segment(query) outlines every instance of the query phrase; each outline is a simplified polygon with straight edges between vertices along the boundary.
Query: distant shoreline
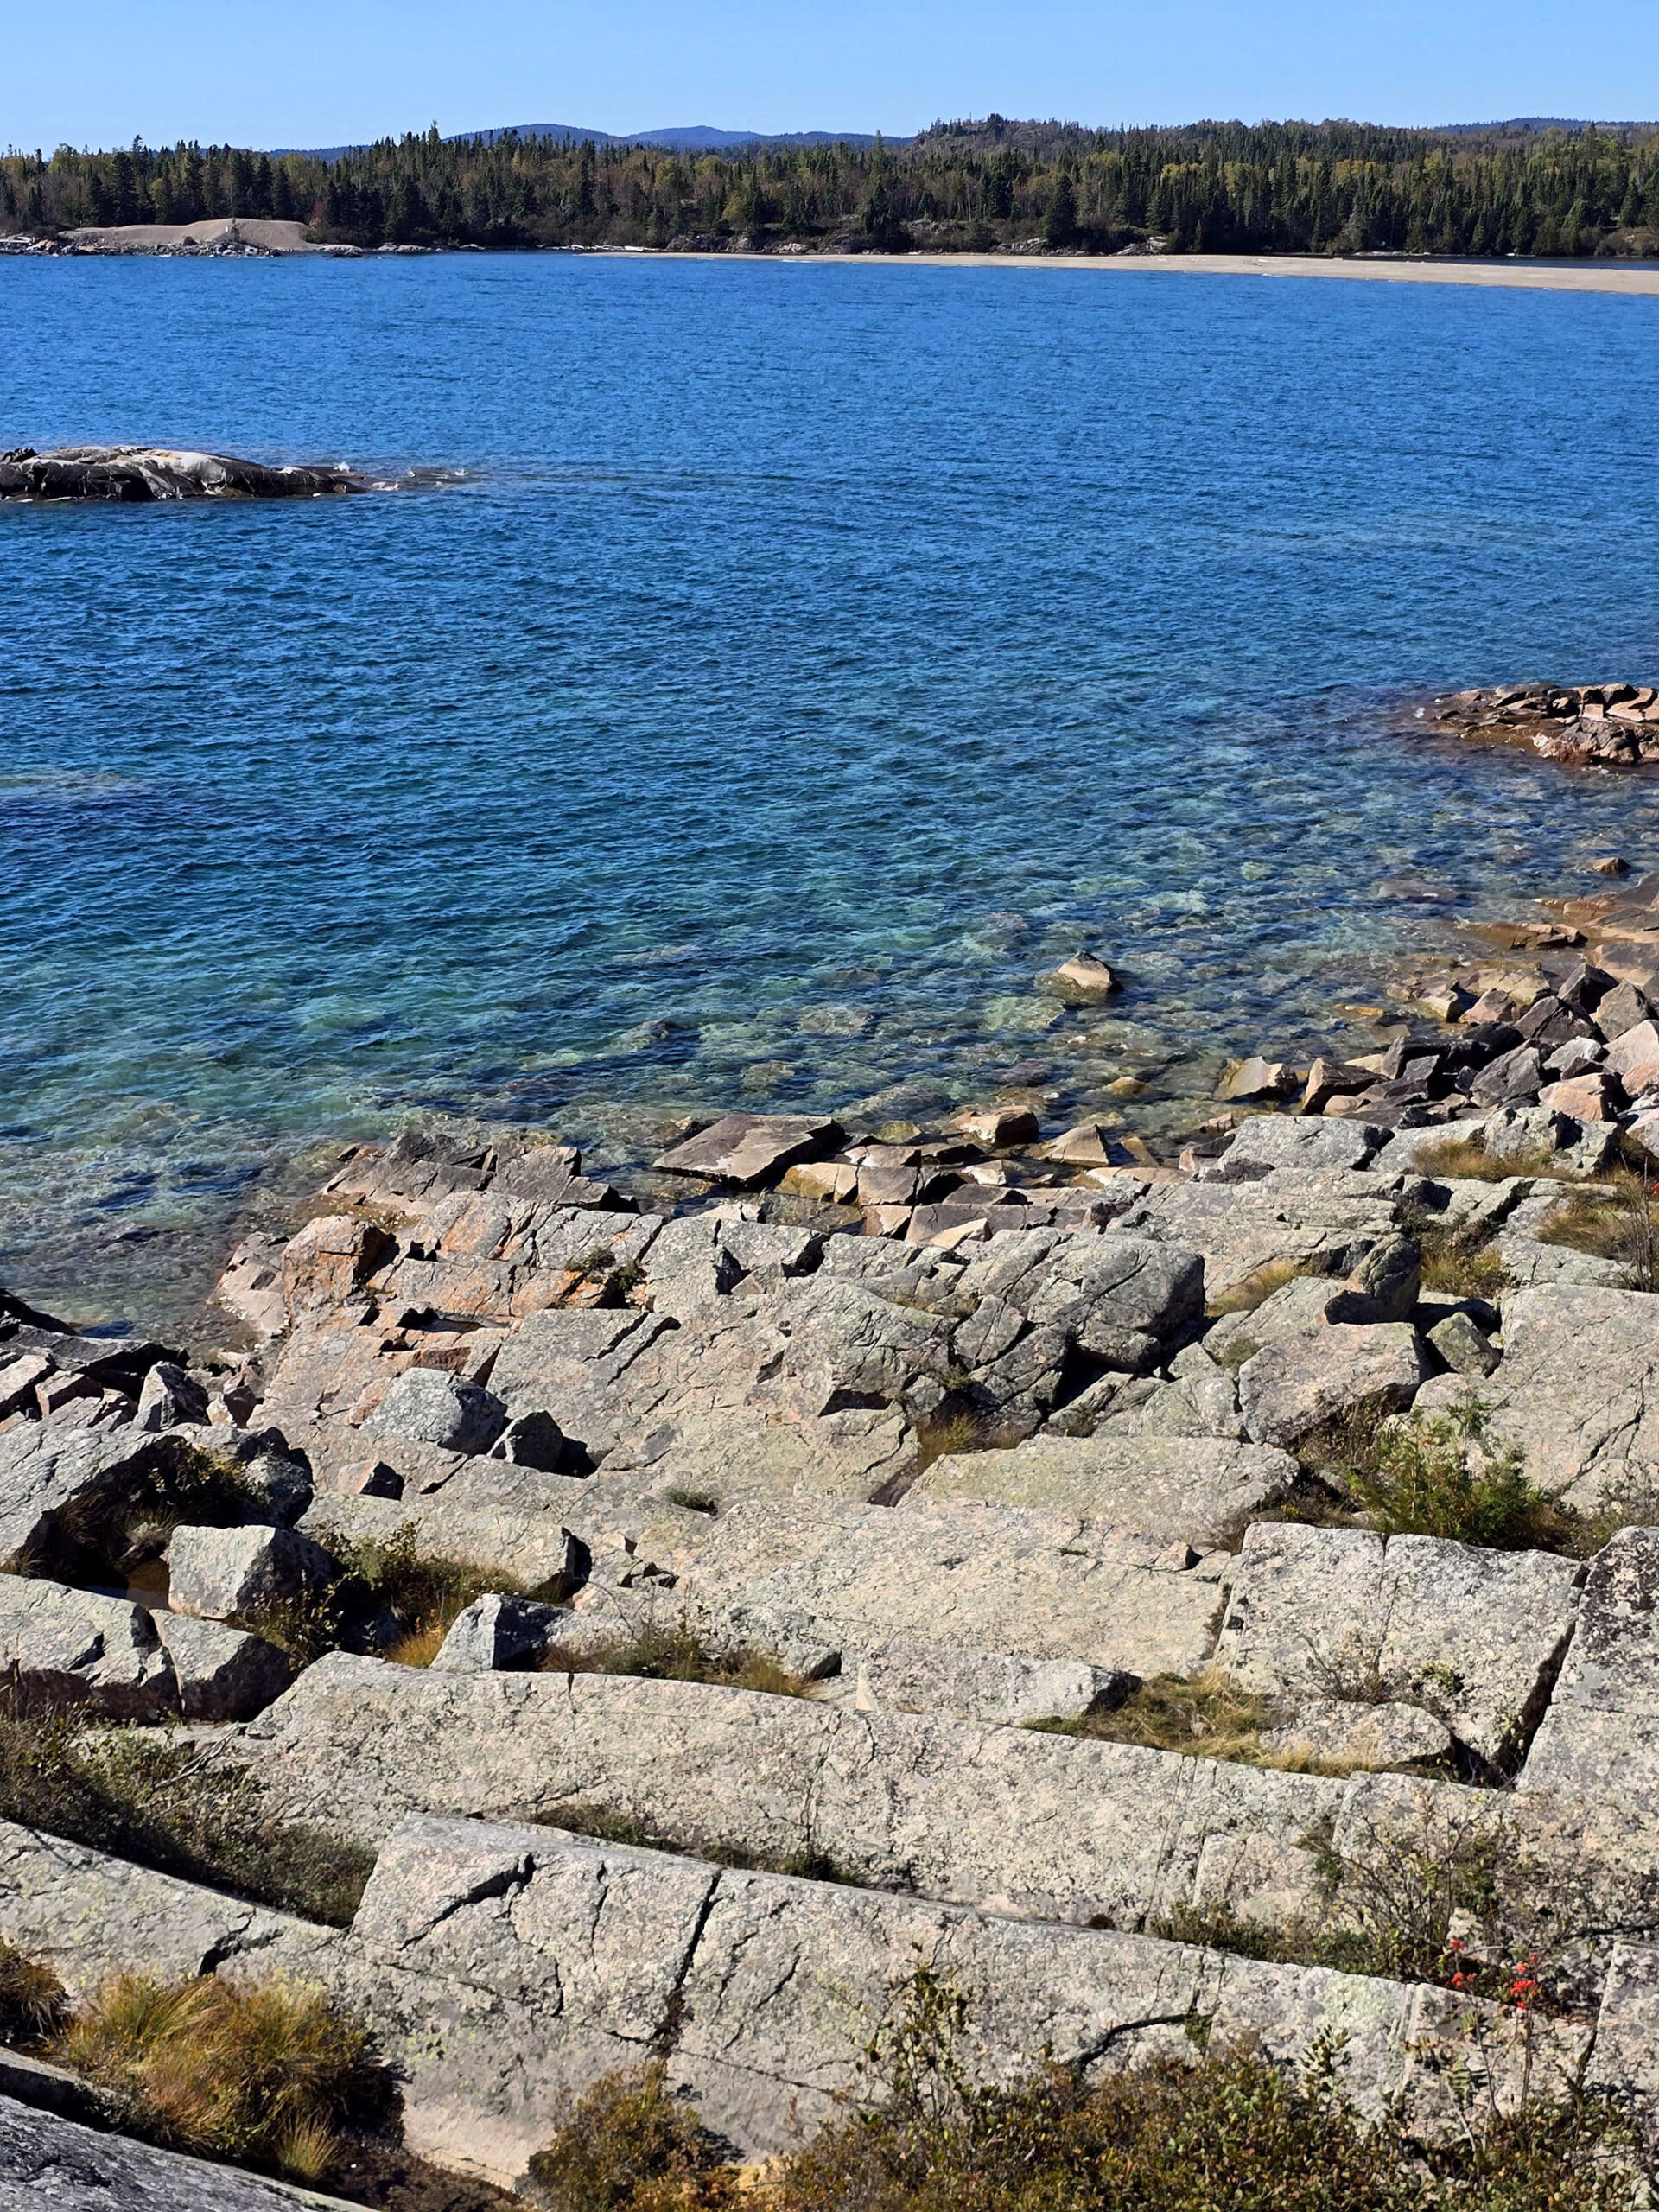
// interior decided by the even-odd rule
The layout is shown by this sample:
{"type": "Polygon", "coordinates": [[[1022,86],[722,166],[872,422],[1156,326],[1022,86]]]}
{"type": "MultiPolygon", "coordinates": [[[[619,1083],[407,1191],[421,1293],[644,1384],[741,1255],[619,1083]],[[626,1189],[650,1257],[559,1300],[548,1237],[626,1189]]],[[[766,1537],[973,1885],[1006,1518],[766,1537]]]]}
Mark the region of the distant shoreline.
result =
{"type": "Polygon", "coordinates": [[[1034,268],[1095,272],[1227,275],[1446,284],[1605,294],[1633,297],[1659,296],[1659,264],[1566,264],[1373,259],[1200,254],[1107,256],[949,253],[859,254],[686,253],[592,247],[584,252],[620,259],[739,261],[808,266],[870,264],[952,268],[1034,268]]]}
{"type": "MultiPolygon", "coordinates": [[[[1031,268],[1090,272],[1223,275],[1485,287],[1646,297],[1659,296],[1659,261],[1525,261],[1218,254],[1115,254],[960,252],[698,251],[598,245],[545,250],[633,261],[744,262],[789,266],[859,265],[988,269],[1031,268]]],[[[378,249],[324,245],[306,238],[300,222],[219,217],[184,226],[143,226],[73,232],[55,251],[71,257],[304,257],[379,259],[378,249]]],[[[449,251],[481,252],[486,248],[385,249],[387,257],[449,251]]]]}

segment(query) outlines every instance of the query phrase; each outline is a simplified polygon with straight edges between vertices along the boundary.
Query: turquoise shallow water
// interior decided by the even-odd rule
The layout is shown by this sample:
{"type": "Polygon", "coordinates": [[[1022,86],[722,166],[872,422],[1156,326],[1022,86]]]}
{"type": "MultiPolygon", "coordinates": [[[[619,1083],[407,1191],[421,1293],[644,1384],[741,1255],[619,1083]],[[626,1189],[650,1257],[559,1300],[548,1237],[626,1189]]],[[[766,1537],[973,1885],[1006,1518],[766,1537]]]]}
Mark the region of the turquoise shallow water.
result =
{"type": "Polygon", "coordinates": [[[1150,1079],[1128,1111],[1156,1135],[1191,1122],[1224,1051],[1305,1046],[1395,957],[1471,916],[1578,884],[1596,850],[1659,862],[1651,784],[1393,736],[1407,692],[1518,677],[1659,674],[1658,302],[1487,290],[1119,274],[470,256],[349,263],[0,262],[0,443],[137,439],[461,473],[446,486],[301,505],[0,511],[0,1281],[100,1309],[175,1306],[234,1222],[306,1147],[432,1108],[548,1123],[624,1157],[664,1116],[737,1104],[925,1111],[1041,1065],[1058,1116],[1097,1107],[1125,1071],[1150,1079]],[[1132,986],[1109,1014],[1062,1015],[1033,978],[1082,944],[1117,957],[1132,986]]]}

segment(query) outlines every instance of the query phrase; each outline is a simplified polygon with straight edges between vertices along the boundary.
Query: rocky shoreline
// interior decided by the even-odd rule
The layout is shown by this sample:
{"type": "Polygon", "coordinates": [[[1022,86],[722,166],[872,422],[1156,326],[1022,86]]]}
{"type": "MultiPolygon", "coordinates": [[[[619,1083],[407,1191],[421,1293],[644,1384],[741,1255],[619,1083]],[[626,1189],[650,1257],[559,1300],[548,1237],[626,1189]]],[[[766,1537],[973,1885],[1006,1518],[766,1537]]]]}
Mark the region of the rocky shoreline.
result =
{"type": "MultiPolygon", "coordinates": [[[[111,1971],[298,1976],[365,2022],[402,2079],[404,2145],[438,2165],[511,2188],[579,2088],[652,2050],[744,2158],[771,2155],[828,2116],[919,1957],[972,2003],[976,2078],[1009,2080],[1044,2049],[1088,2070],[1159,2053],[1193,2017],[1294,2064],[1340,2035],[1343,2092],[1363,2112],[1402,2108],[1425,2140],[1459,2124],[1450,2083],[1477,2054],[1500,2107],[1583,2074],[1659,2142],[1659,1309],[1649,1204],[1623,1164],[1659,1149],[1659,879],[1581,902],[1503,982],[1419,1007],[1376,1065],[1241,1063],[1215,1125],[1171,1166],[1093,1123],[1046,1136],[1027,1104],[998,1103],[851,1140],[830,1116],[733,1115],[679,1134],[653,1170],[684,1202],[648,1205],[524,1131],[423,1129],[345,1151],[297,1234],[245,1242],[218,1286],[223,1342],[185,1350],[79,1331],[10,1299],[0,1332],[0,1663],[17,1710],[173,1740],[258,1794],[272,1818],[373,1865],[345,1924],[212,1885],[10,1802],[0,1821],[0,1933],[83,2001],[111,1971]],[[1473,1825],[1518,1869],[1457,1937],[1497,1990],[1504,1960],[1547,1955],[1551,2007],[1536,2014],[1374,1962],[1333,1971],[1306,1930],[1473,1825]],[[1224,1682],[1257,1716],[1243,1751],[1121,1732],[1150,1686],[1224,1682]],[[1389,1471],[1473,1485],[1500,1467],[1532,1520],[1413,1520],[1389,1471]],[[702,1656],[675,1678],[636,1655],[669,1638],[702,1656]]],[[[48,2124],[8,2107],[0,2172],[48,2124]]],[[[118,2134],[98,2139],[117,2187],[129,2156],[118,2134]]]]}
{"type": "Polygon", "coordinates": [[[1468,690],[1440,697],[1417,710],[1417,717],[1456,737],[1484,742],[1528,746],[1548,759],[1568,762],[1628,766],[1659,760],[1659,688],[1618,682],[1580,686],[1532,683],[1468,690]]]}

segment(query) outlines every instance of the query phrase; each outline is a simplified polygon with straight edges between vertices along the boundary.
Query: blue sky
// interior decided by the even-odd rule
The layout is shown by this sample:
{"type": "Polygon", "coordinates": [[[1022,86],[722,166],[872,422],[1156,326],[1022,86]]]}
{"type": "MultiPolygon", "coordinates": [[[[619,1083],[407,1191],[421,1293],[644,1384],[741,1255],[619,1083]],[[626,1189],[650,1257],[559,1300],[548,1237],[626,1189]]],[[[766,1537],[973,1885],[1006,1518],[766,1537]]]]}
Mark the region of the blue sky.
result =
{"type": "Polygon", "coordinates": [[[60,18],[40,7],[10,11],[0,60],[0,141],[29,147],[197,138],[260,145],[330,143],[437,123],[446,131],[513,122],[558,121],[616,131],[695,123],[774,131],[821,127],[909,133],[941,114],[1060,115],[1088,123],[1350,114],[1387,122],[1428,123],[1541,113],[1620,118],[1659,117],[1659,0],[292,0],[254,10],[246,0],[80,0],[60,18]]]}

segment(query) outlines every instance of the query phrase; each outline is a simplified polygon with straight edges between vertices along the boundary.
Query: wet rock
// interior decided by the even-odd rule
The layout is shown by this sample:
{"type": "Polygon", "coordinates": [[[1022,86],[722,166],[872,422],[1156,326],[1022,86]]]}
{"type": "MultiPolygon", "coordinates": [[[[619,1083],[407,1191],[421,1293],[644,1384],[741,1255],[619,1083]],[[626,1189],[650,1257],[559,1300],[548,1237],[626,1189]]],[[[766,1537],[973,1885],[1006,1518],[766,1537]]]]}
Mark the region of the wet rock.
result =
{"type": "Polygon", "coordinates": [[[294,498],[363,492],[372,488],[366,480],[335,464],[270,466],[229,455],[137,446],[68,447],[41,454],[26,448],[0,458],[0,500],[153,502],[215,497],[294,498]]]}
{"type": "Polygon", "coordinates": [[[1219,1101],[1240,1101],[1283,1095],[1294,1086],[1294,1071],[1287,1065],[1255,1056],[1239,1062],[1224,1079],[1215,1094],[1219,1101]]]}
{"type": "Polygon", "coordinates": [[[832,1119],[808,1116],[766,1116],[739,1113],[728,1115],[662,1156],[655,1163],[658,1169],[748,1188],[774,1179],[794,1165],[834,1150],[842,1142],[844,1132],[832,1119]]]}
{"type": "Polygon", "coordinates": [[[296,1530],[256,1526],[226,1529],[186,1527],[176,1528],[168,1544],[169,1605],[175,1612],[218,1621],[253,1615],[272,1605],[307,1599],[323,1592],[337,1577],[334,1560],[317,1544],[296,1530]]]}
{"type": "Polygon", "coordinates": [[[364,1426],[365,1432],[378,1436],[399,1437],[466,1454],[485,1453],[504,1433],[509,1416],[501,1401],[492,1393],[442,1370],[415,1366],[395,1376],[364,1426]]]}
{"type": "Polygon", "coordinates": [[[955,1117],[954,1125],[965,1136],[976,1142],[996,1149],[1036,1141],[1040,1133],[1037,1116],[1029,1109],[1010,1106],[996,1106],[963,1110],[955,1117]]]}
{"type": "Polygon", "coordinates": [[[1341,1416],[1369,1406],[1395,1413],[1408,1408],[1428,1370],[1415,1331],[1396,1322],[1367,1326],[1332,1325],[1266,1347],[1243,1363],[1237,1376],[1241,1408],[1249,1433],[1256,1443],[1282,1446],[1297,1444],[1341,1416]]]}
{"type": "Polygon", "coordinates": [[[1065,996],[1090,1000],[1111,996],[1122,991],[1122,981],[1107,963],[1091,955],[1079,954],[1062,962],[1058,968],[1041,979],[1048,988],[1065,996]]]}

